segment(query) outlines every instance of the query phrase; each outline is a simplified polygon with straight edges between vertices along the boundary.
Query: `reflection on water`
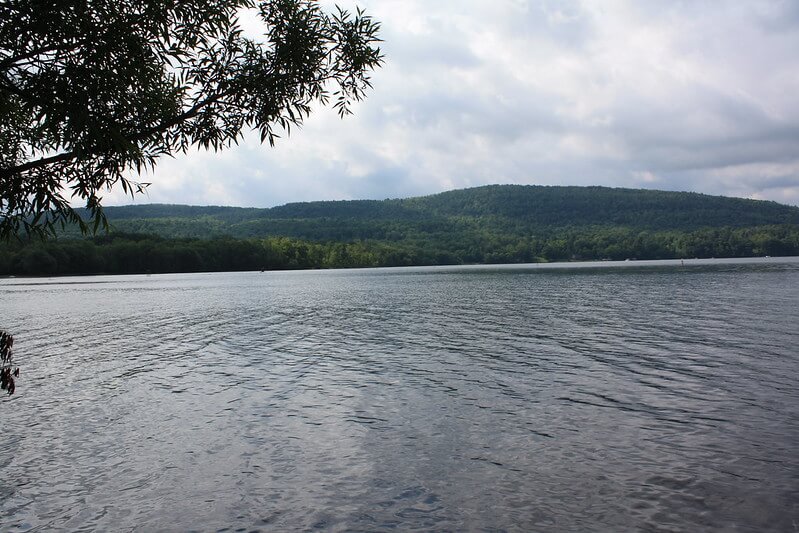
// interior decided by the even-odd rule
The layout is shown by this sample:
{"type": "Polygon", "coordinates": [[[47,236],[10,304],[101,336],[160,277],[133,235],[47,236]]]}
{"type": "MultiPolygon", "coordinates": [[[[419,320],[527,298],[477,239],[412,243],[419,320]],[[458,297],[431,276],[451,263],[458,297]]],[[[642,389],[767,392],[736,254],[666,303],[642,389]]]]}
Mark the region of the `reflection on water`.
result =
{"type": "Polygon", "coordinates": [[[0,280],[1,327],[15,333],[16,362],[23,370],[15,397],[2,402],[3,431],[0,437],[0,511],[3,531],[100,530],[436,530],[793,531],[799,521],[799,389],[795,383],[799,364],[799,261],[757,260],[745,262],[696,262],[622,265],[471,267],[0,280]]]}

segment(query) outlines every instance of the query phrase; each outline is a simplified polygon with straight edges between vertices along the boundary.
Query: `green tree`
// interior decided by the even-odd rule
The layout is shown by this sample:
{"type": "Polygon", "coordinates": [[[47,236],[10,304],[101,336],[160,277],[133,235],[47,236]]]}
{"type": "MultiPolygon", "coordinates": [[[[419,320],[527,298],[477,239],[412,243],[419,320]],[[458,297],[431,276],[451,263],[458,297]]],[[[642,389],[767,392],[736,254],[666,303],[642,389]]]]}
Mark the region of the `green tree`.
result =
{"type": "Polygon", "coordinates": [[[51,275],[57,273],[58,263],[56,259],[44,249],[38,246],[32,246],[24,249],[17,255],[14,264],[12,264],[12,268],[21,275],[32,276],[51,275]]]}
{"type": "Polygon", "coordinates": [[[185,151],[194,146],[219,150],[239,141],[247,130],[255,130],[270,144],[308,116],[314,104],[332,104],[342,116],[349,113],[353,102],[362,98],[370,86],[370,72],[382,63],[378,34],[379,24],[359,10],[354,15],[338,8],[327,14],[312,0],[60,0],[52,3],[35,0],[6,0],[0,4],[0,236],[7,237],[22,230],[44,234],[69,221],[88,228],[69,204],[75,197],[86,204],[95,229],[105,223],[100,196],[117,183],[131,195],[147,186],[130,178],[155,165],[159,157],[185,151]],[[263,24],[263,39],[244,36],[238,16],[258,16],[263,24]]]}

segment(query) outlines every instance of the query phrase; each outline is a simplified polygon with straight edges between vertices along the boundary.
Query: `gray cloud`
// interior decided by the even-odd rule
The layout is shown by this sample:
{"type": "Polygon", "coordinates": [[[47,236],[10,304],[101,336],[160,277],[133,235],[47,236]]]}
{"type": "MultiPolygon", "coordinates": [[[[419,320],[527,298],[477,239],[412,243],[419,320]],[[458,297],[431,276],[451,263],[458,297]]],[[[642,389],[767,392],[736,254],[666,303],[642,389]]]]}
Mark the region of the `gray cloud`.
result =
{"type": "MultiPolygon", "coordinates": [[[[268,206],[291,201],[409,196],[489,183],[590,184],[682,190],[760,198],[799,204],[799,55],[799,4],[792,1],[595,1],[363,0],[359,4],[383,23],[387,65],[374,75],[374,92],[343,122],[328,110],[320,110],[299,130],[272,150],[249,137],[244,145],[220,154],[197,153],[159,164],[148,197],[137,201],[268,206]]],[[[113,192],[109,203],[130,202],[113,192]]]]}

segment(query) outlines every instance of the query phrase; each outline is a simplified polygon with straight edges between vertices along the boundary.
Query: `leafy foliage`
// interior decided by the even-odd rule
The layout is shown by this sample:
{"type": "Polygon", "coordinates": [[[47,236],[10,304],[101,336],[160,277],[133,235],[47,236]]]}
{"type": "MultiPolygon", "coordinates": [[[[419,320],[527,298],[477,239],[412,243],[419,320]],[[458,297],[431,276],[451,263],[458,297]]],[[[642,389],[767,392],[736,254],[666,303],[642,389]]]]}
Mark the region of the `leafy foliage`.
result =
{"type": "Polygon", "coordinates": [[[362,98],[370,86],[369,73],[381,64],[382,56],[377,46],[379,25],[360,10],[353,14],[340,9],[328,15],[312,0],[61,0],[57,2],[10,0],[0,4],[0,236],[7,237],[22,231],[44,234],[69,221],[85,232],[88,226],[68,203],[73,196],[84,201],[95,230],[105,222],[100,195],[117,183],[131,195],[147,186],[128,177],[155,165],[159,157],[198,147],[218,150],[238,142],[249,128],[270,144],[306,119],[315,103],[325,105],[331,102],[342,116],[350,112],[352,103],[362,98]],[[263,42],[244,36],[237,16],[243,11],[257,14],[264,26],[263,42]]]}
{"type": "Polygon", "coordinates": [[[0,390],[6,391],[8,395],[12,395],[15,391],[15,378],[19,376],[19,368],[13,368],[12,356],[13,338],[10,334],[0,330],[0,390]]]}

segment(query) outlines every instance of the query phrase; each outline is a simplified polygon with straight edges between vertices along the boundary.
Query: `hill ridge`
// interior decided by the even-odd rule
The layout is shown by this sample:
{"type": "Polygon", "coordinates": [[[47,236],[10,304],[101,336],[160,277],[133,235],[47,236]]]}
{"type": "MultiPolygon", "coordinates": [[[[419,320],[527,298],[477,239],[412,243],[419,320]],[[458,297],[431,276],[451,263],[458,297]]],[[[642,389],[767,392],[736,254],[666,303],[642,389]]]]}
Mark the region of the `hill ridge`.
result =
{"type": "Polygon", "coordinates": [[[591,186],[561,186],[501,184],[459,189],[423,196],[377,200],[327,200],[289,203],[269,208],[210,206],[190,206],[178,204],[149,204],[107,207],[106,214],[116,231],[154,233],[166,237],[208,237],[222,235],[249,237],[282,235],[318,240],[385,238],[385,225],[438,225],[442,231],[451,226],[480,226],[525,233],[584,226],[622,227],[653,231],[674,230],[691,230],[716,227],[746,227],[779,224],[799,224],[799,208],[770,201],[717,196],[700,193],[591,186]]]}
{"type": "Polygon", "coordinates": [[[113,231],[86,239],[74,228],[47,242],[9,243],[0,247],[0,275],[34,275],[114,273],[179,272],[303,268],[326,268],[588,260],[657,259],[799,255],[799,208],[771,202],[681,192],[599,187],[492,185],[403,199],[300,202],[265,209],[236,207],[153,204],[107,208],[113,231]]]}
{"type": "Polygon", "coordinates": [[[771,204],[799,210],[799,206],[794,206],[769,200],[717,195],[693,191],[678,191],[622,187],[614,187],[598,185],[579,186],[567,185],[506,184],[488,184],[478,186],[463,188],[416,196],[379,199],[310,200],[289,202],[271,207],[253,207],[233,206],[217,204],[209,205],[179,204],[173,203],[157,202],[142,204],[130,204],[118,206],[108,206],[104,210],[109,211],[132,208],[145,208],[154,206],[202,209],[207,210],[221,210],[228,209],[250,211],[268,211],[283,208],[314,204],[380,203],[389,202],[400,202],[430,199],[455,193],[462,192],[504,188],[525,189],[536,189],[613,191],[635,193],[650,193],[674,195],[683,195],[706,198],[714,198],[758,204],[771,204]]]}

